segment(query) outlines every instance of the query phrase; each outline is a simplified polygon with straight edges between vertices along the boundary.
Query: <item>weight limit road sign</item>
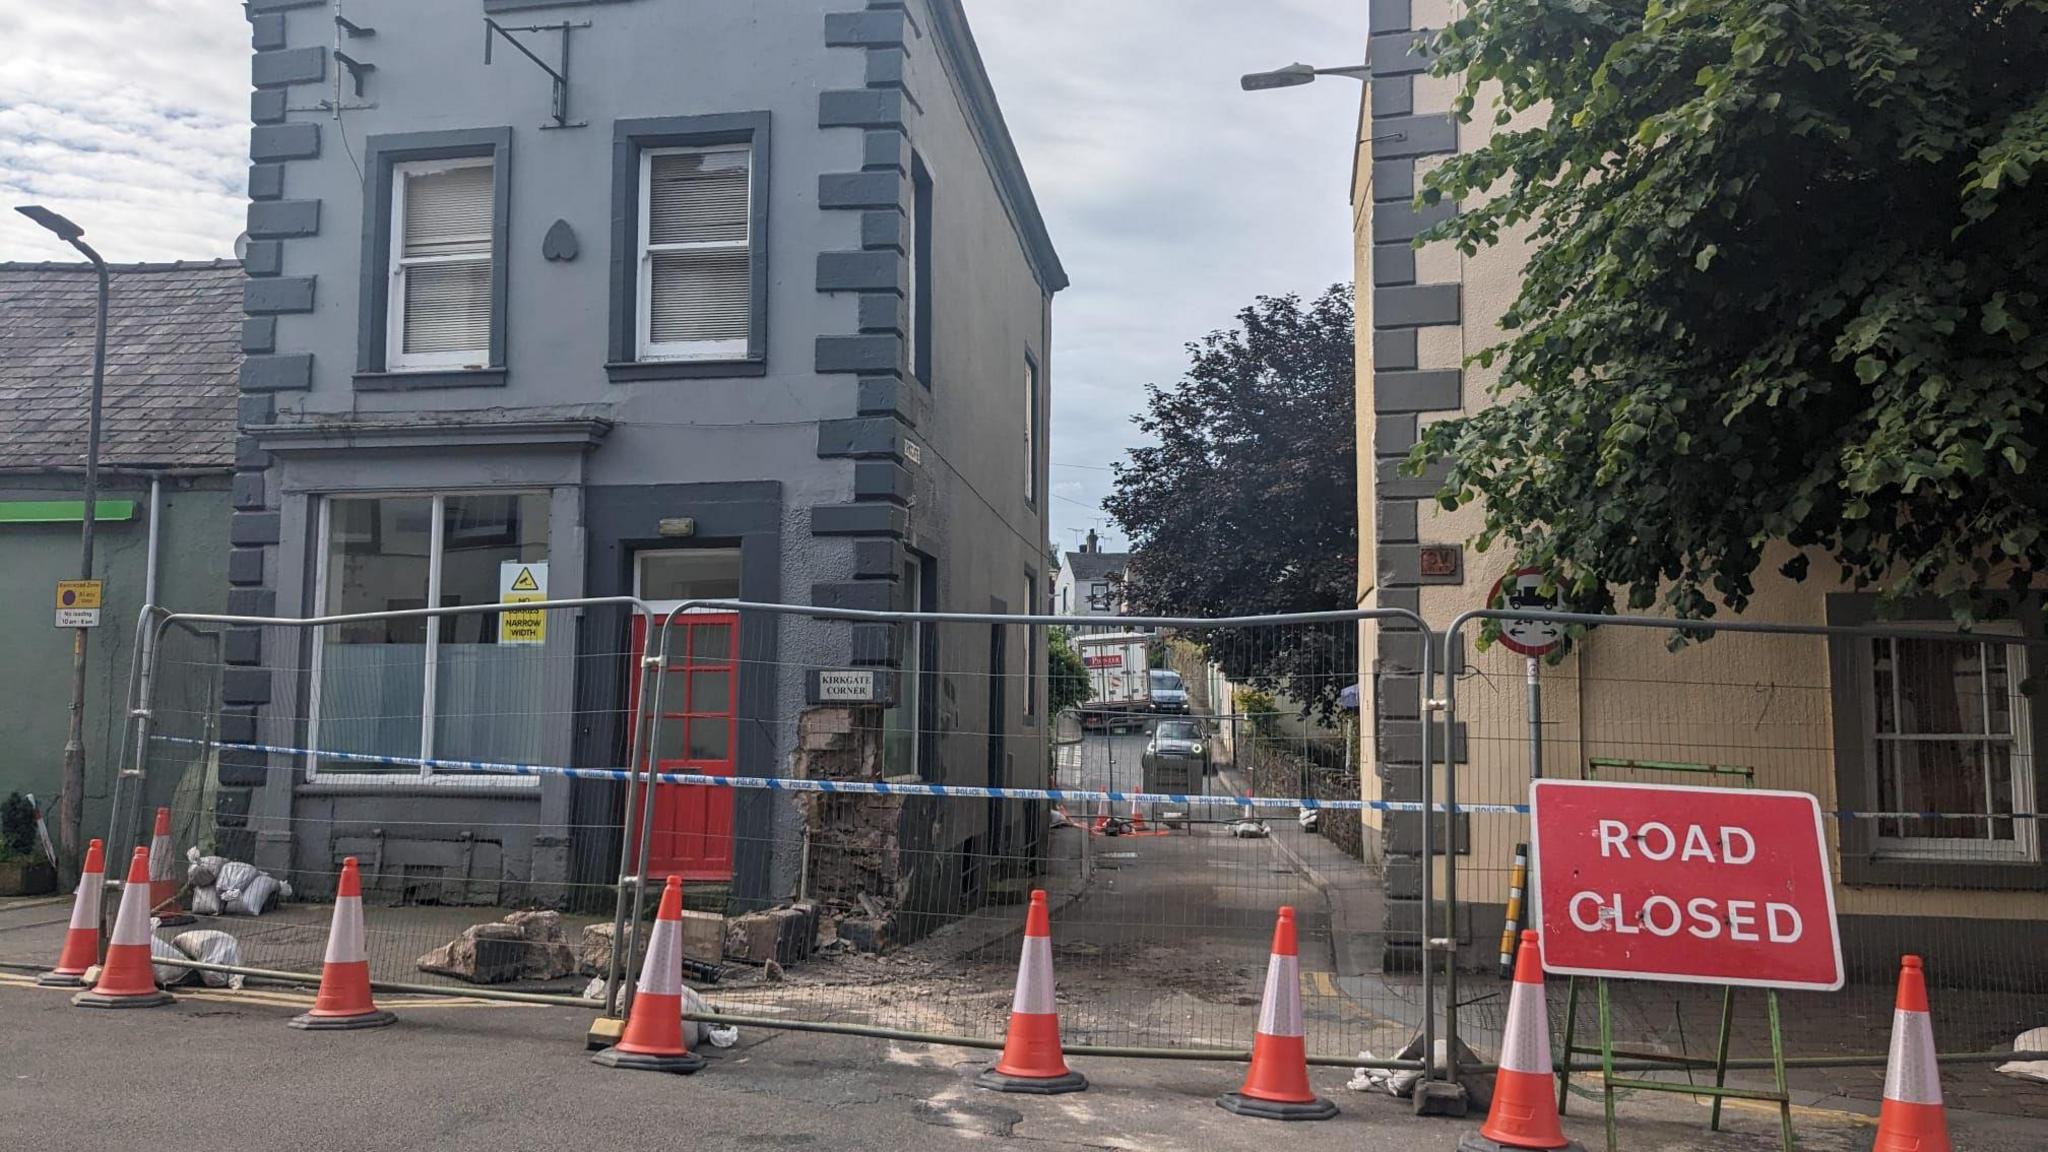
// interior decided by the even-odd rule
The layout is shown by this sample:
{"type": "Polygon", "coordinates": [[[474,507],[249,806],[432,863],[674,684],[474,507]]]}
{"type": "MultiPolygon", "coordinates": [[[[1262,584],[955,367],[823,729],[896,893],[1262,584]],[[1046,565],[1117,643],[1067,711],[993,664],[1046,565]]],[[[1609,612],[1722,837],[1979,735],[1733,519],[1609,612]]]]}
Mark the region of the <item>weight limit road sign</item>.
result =
{"type": "Polygon", "coordinates": [[[1817,990],[1837,990],[1844,978],[1832,883],[1817,800],[1804,793],[1538,779],[1532,786],[1532,838],[1545,969],[1562,974],[1817,990]]]}
{"type": "MultiPolygon", "coordinates": [[[[1494,584],[1485,602],[1487,607],[1552,612],[1558,609],[1556,601],[1540,592],[1544,572],[1536,568],[1525,568],[1504,575],[1494,584]]],[[[1530,657],[1541,657],[1554,651],[1562,642],[1564,633],[1562,625],[1549,621],[1530,619],[1512,619],[1501,621],[1500,642],[1509,650],[1530,657]]]]}

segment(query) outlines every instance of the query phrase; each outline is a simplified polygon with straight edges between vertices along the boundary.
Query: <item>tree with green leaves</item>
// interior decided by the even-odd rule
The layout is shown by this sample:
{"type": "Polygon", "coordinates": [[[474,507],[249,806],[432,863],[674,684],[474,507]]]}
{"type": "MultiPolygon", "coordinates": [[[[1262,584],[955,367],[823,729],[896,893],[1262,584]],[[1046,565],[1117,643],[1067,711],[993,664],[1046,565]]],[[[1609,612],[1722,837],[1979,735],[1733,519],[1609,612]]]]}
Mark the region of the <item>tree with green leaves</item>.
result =
{"type": "Polygon", "coordinates": [[[2007,613],[2048,565],[2048,485],[2041,458],[2048,421],[2048,0],[1478,0],[1436,39],[1435,73],[1464,80],[1457,111],[1468,119],[1494,96],[1492,139],[1428,175],[1423,201],[1457,200],[1463,211],[1425,234],[1471,254],[1520,228],[1534,241],[1504,342],[1475,358],[1501,367],[1494,406],[1428,428],[1410,467],[1448,460],[1444,506],[1484,501],[1483,547],[1498,540],[1553,575],[1572,608],[1664,608],[1686,618],[1745,608],[1771,543],[1792,546],[1783,574],[1801,580],[1814,559],[1888,600],[1939,595],[1960,621],[2007,613]]]}
{"type": "Polygon", "coordinates": [[[1091,692],[1088,671],[1074,646],[1070,630],[1060,627],[1049,629],[1048,653],[1049,697],[1051,711],[1055,715],[1086,702],[1091,692]]]}
{"type": "MultiPolygon", "coordinates": [[[[1133,556],[1122,591],[1131,614],[1219,616],[1350,609],[1356,598],[1355,332],[1351,287],[1339,284],[1306,303],[1296,295],[1261,297],[1238,313],[1236,328],[1216,331],[1187,346],[1190,365],[1181,382],[1148,386],[1148,409],[1134,420],[1154,442],[1134,449],[1115,469],[1115,491],[1102,503],[1131,541],[1133,556]]],[[[1216,629],[1190,636],[1231,680],[1279,692],[1328,718],[1343,687],[1356,682],[1356,629],[1343,627],[1216,629]]]]}

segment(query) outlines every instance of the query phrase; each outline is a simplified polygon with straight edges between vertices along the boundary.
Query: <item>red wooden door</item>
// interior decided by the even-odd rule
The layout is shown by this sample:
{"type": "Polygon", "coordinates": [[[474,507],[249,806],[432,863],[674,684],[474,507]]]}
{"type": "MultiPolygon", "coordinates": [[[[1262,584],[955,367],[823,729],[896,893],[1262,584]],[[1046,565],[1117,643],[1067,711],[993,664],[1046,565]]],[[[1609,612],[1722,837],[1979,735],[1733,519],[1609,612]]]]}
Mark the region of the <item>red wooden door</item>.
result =
{"type": "MultiPolygon", "coordinates": [[[[657,771],[733,776],[737,757],[738,615],[729,613],[679,614],[669,628],[668,662],[662,674],[654,750],[657,771]]],[[[654,786],[653,829],[649,854],[649,879],[664,880],[673,873],[689,881],[729,881],[733,868],[733,796],[730,788],[659,783],[654,786]]],[[[632,667],[638,667],[647,647],[645,621],[635,616],[632,667]]],[[[640,710],[638,678],[633,677],[631,699],[636,715],[640,710]]],[[[638,813],[632,825],[636,846],[639,826],[638,813]]]]}

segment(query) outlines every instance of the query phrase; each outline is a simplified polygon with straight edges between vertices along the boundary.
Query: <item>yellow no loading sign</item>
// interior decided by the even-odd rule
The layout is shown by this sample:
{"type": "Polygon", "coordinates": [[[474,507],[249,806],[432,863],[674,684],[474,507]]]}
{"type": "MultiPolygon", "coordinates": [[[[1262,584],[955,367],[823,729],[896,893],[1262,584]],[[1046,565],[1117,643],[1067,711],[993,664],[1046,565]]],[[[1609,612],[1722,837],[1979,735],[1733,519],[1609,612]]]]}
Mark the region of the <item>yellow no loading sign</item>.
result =
{"type": "Polygon", "coordinates": [[[98,580],[69,580],[57,582],[55,594],[55,626],[62,628],[94,627],[98,626],[103,597],[103,582],[98,580]]]}

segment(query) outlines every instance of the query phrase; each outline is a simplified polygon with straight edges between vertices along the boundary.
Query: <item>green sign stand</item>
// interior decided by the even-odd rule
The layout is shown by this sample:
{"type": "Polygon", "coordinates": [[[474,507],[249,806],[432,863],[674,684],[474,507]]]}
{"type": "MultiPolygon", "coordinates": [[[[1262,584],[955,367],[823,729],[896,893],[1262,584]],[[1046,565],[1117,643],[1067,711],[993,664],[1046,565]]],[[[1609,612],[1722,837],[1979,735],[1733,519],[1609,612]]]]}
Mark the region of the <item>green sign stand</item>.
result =
{"type": "Polygon", "coordinates": [[[1580,994],[1580,978],[1574,977],[1569,982],[1561,1060],[1557,1066],[1559,1114],[1567,1113],[1572,1059],[1579,1055],[1598,1055],[1601,1059],[1601,1081],[1608,1152],[1618,1152],[1615,1113],[1615,1091],[1621,1088],[1712,1097],[1709,1130],[1719,1131],[1725,1099],[1751,1100],[1778,1104],[1783,1152],[1793,1152],[1794,1140],[1777,992],[1766,991],[1775,1089],[1729,1087],[1726,1082],[1732,1029],[1735,988],[1724,987],[1718,1042],[1714,1059],[1619,1049],[1614,1046],[1608,979],[1596,980],[1600,1042],[1597,1047],[1575,1046],[1576,1015],[1580,994]],[[1711,1069],[1715,1073],[1712,1086],[1617,1076],[1613,1067],[1617,1057],[1659,1064],[1688,1071],[1711,1069]]]}
{"type": "MultiPolygon", "coordinates": [[[[1615,1113],[1615,1091],[1627,1089],[1712,1097],[1709,1130],[1719,1131],[1725,1099],[1750,1100],[1778,1104],[1783,1152],[1793,1152],[1794,1138],[1777,991],[1766,990],[1775,1090],[1730,1087],[1726,1084],[1736,988],[1724,986],[1715,1058],[1711,1059],[1615,1048],[1608,978],[1597,978],[1597,999],[1600,1040],[1598,1047],[1576,1046],[1575,1039],[1581,979],[1575,976],[1569,980],[1561,1059],[1557,1064],[1559,1114],[1567,1113],[1572,1061],[1576,1055],[1600,1056],[1607,1152],[1618,1152],[1615,1113]],[[1687,1072],[1713,1070],[1712,1086],[1664,1081],[1615,1075],[1616,1057],[1661,1065],[1687,1072]]],[[[1692,763],[1595,758],[1589,761],[1588,779],[1597,778],[1601,768],[1739,778],[1745,788],[1754,786],[1753,768],[1692,763]]]]}

